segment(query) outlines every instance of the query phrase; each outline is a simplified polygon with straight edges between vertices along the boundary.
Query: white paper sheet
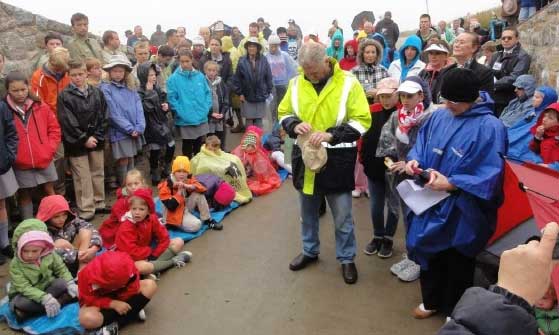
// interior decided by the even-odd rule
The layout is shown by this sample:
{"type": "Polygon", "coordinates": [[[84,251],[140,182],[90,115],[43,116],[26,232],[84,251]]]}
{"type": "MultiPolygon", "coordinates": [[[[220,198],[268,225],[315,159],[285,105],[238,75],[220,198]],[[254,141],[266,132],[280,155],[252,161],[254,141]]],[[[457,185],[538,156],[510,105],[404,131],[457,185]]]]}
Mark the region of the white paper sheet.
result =
{"type": "Polygon", "coordinates": [[[420,215],[428,209],[435,205],[449,196],[450,194],[444,191],[437,191],[417,185],[413,180],[407,179],[397,185],[397,190],[402,199],[406,204],[416,215],[420,215]]]}

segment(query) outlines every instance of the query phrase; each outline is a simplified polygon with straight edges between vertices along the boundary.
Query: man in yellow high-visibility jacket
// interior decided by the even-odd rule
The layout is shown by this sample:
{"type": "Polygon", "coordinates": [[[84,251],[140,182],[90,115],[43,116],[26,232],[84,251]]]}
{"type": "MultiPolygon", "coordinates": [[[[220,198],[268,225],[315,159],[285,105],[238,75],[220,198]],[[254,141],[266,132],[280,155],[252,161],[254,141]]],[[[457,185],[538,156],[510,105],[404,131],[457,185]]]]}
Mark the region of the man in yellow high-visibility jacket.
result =
{"type": "Polygon", "coordinates": [[[321,44],[309,42],[302,47],[299,53],[298,61],[302,69],[301,73],[290,81],[288,90],[278,109],[280,123],[290,137],[295,138],[299,135],[311,132],[309,141],[313,145],[326,147],[328,158],[326,163],[320,172],[314,173],[304,165],[300,148],[296,144],[292,151],[293,182],[295,187],[300,193],[303,252],[290,263],[290,269],[294,271],[300,270],[318,259],[319,249],[319,209],[322,199],[326,198],[332,211],[335,227],[337,260],[342,264],[342,273],[345,283],[352,284],[357,281],[358,276],[354,261],[356,246],[352,214],[352,201],[351,192],[354,188],[354,169],[357,153],[357,140],[370,128],[371,120],[368,102],[361,86],[353,75],[342,70],[334,59],[327,57],[325,49],[321,44]]]}

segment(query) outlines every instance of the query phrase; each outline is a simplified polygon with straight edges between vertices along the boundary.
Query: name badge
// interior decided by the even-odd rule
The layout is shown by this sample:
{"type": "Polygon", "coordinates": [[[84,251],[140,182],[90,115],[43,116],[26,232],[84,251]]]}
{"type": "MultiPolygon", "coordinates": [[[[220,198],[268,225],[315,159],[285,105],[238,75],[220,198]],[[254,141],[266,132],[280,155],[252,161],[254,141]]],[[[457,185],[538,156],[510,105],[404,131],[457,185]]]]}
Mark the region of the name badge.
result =
{"type": "Polygon", "coordinates": [[[500,71],[502,67],[502,63],[498,62],[496,62],[493,66],[493,70],[500,71]]]}

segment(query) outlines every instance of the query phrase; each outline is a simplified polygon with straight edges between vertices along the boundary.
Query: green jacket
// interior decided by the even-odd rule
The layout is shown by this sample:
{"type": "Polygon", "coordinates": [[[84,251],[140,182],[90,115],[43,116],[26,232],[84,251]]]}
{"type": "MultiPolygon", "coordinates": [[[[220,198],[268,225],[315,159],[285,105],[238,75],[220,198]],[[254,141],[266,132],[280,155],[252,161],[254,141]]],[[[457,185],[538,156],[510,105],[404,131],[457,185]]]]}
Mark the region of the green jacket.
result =
{"type": "Polygon", "coordinates": [[[85,61],[86,58],[94,58],[98,59],[101,63],[105,63],[104,61],[102,49],[99,43],[96,39],[92,38],[88,38],[84,39],[75,36],[71,43],[68,44],[67,48],[70,54],[70,57],[73,59],[85,61]]]}
{"type": "Polygon", "coordinates": [[[14,298],[16,295],[20,294],[27,298],[36,302],[41,303],[42,298],[46,295],[45,291],[55,279],[60,278],[69,281],[73,279],[72,276],[66,267],[63,261],[57,253],[52,252],[41,258],[40,265],[25,263],[20,260],[17,245],[19,238],[25,233],[31,231],[39,231],[48,233],[47,227],[42,221],[35,219],[29,219],[20,223],[14,232],[12,240],[12,245],[17,254],[10,263],[9,274],[11,281],[11,285],[8,294],[10,299],[14,298]]]}

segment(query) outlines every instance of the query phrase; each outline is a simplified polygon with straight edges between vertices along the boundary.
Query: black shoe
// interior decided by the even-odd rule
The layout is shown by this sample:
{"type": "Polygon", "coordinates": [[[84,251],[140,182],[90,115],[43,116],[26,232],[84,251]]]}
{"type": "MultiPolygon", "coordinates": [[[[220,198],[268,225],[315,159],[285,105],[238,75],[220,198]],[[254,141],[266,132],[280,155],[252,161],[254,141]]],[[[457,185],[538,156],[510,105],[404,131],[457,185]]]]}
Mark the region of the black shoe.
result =
{"type": "Polygon", "coordinates": [[[0,266],[4,264],[8,261],[8,258],[2,254],[0,252],[0,266]]]}
{"type": "Polygon", "coordinates": [[[161,175],[156,172],[152,172],[151,174],[151,178],[152,186],[157,186],[161,180],[161,175]]]}
{"type": "Polygon", "coordinates": [[[378,252],[378,257],[383,258],[389,258],[392,256],[393,246],[393,240],[385,238],[382,240],[382,244],[380,249],[378,252]]]}
{"type": "Polygon", "coordinates": [[[381,248],[383,239],[381,238],[373,238],[367,245],[363,251],[366,255],[373,255],[377,253],[381,248]]]}
{"type": "Polygon", "coordinates": [[[209,219],[205,221],[204,220],[204,224],[208,226],[209,229],[216,230],[221,230],[223,229],[223,225],[219,222],[218,222],[213,219],[209,219]]]}
{"type": "Polygon", "coordinates": [[[310,264],[318,261],[318,257],[312,257],[305,255],[302,253],[293,259],[289,265],[290,270],[295,271],[297,271],[303,269],[308,265],[310,264]]]}
{"type": "Polygon", "coordinates": [[[358,277],[358,273],[356,268],[355,263],[348,263],[346,264],[342,264],[342,273],[344,280],[346,284],[353,284],[357,282],[358,277]]]}
{"type": "Polygon", "coordinates": [[[10,259],[14,257],[14,252],[11,246],[12,245],[7,245],[7,246],[0,250],[0,254],[7,257],[7,258],[11,258],[10,259]]]}

